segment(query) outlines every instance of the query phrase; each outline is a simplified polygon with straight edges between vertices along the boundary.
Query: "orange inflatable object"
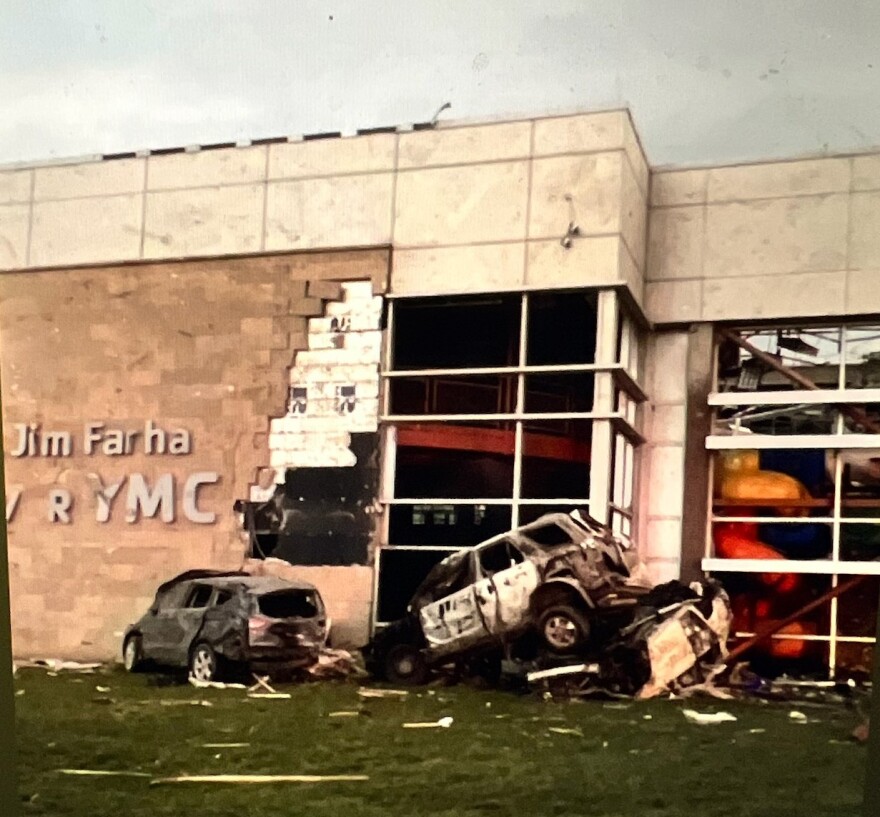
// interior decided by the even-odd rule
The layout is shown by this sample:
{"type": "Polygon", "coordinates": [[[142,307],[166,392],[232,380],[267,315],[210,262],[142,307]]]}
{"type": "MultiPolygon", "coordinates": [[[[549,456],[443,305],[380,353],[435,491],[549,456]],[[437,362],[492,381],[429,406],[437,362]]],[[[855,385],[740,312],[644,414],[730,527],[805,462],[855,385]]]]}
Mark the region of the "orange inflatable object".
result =
{"type": "MultiPolygon", "coordinates": [[[[715,524],[714,535],[716,554],[723,558],[738,559],[781,559],[786,558],[778,551],[757,539],[758,527],[757,523],[743,522],[729,522],[715,524]]],[[[794,574],[758,574],[759,580],[777,593],[784,594],[793,592],[799,585],[799,577],[794,574]]],[[[740,509],[738,515],[748,516],[755,512],[751,509],[740,509]]]]}
{"type": "MultiPolygon", "coordinates": [[[[720,455],[718,462],[719,473],[717,483],[721,499],[753,501],[759,507],[762,500],[796,500],[808,498],[809,494],[804,485],[794,478],[782,473],[760,470],[759,455],[757,451],[730,451],[720,455]]],[[[712,533],[717,554],[723,558],[740,559],[784,559],[785,555],[758,539],[758,523],[730,522],[716,524],[712,533]]],[[[800,578],[793,574],[759,574],[761,582],[773,588],[775,593],[784,594],[793,592],[800,584],[800,578]]],[[[739,508],[724,513],[728,516],[755,516],[758,508],[739,508]]],[[[780,515],[791,515],[805,512],[802,510],[779,509],[780,515]]]]}
{"type": "MultiPolygon", "coordinates": [[[[810,494],[802,483],[789,475],[777,472],[760,470],[758,452],[754,451],[732,451],[720,457],[719,492],[721,498],[731,500],[745,500],[752,501],[760,507],[761,500],[778,501],[808,499],[810,494]]],[[[778,512],[782,516],[805,515],[805,510],[780,508],[778,512]]]]}
{"type": "MultiPolygon", "coordinates": [[[[777,472],[760,470],[758,451],[731,451],[719,456],[716,484],[716,495],[723,499],[755,502],[755,507],[728,508],[723,515],[731,517],[748,517],[757,515],[762,501],[800,500],[809,498],[810,494],[802,483],[790,476],[777,472]]],[[[737,559],[785,559],[784,555],[758,538],[758,522],[725,522],[714,524],[713,537],[716,554],[722,558],[737,559]]],[[[736,604],[734,612],[737,629],[752,630],[771,624],[774,598],[794,593],[802,583],[801,577],[795,574],[755,574],[759,582],[765,586],[767,595],[736,604]]],[[[786,660],[804,658],[810,644],[795,637],[814,633],[816,627],[800,622],[795,622],[779,630],[781,634],[793,635],[791,639],[770,639],[762,644],[761,648],[775,658],[786,660]]],[[[777,513],[781,516],[808,515],[806,510],[779,508],[777,513]]]]}

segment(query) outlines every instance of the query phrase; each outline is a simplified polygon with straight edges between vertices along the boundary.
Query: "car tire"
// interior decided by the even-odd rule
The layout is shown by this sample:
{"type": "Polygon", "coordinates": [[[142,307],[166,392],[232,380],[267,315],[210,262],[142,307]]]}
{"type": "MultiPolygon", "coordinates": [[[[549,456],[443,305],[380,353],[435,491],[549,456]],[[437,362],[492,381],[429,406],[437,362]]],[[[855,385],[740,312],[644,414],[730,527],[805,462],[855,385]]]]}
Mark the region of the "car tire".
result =
{"type": "Polygon", "coordinates": [[[123,647],[123,664],[126,671],[130,673],[134,673],[139,671],[143,667],[144,661],[142,639],[140,635],[135,634],[128,637],[125,641],[123,647]]]}
{"type": "Polygon", "coordinates": [[[587,615],[582,611],[570,605],[553,605],[542,612],[538,619],[538,632],[544,644],[554,653],[570,653],[583,645],[589,640],[591,628],[587,615]]]}
{"type": "Polygon", "coordinates": [[[428,668],[422,653],[416,646],[408,644],[399,644],[392,647],[386,655],[384,663],[385,677],[389,682],[408,685],[420,685],[425,683],[428,677],[428,668]]]}
{"type": "Polygon", "coordinates": [[[211,682],[217,680],[219,672],[219,658],[210,645],[204,642],[199,642],[191,649],[188,665],[189,677],[201,682],[211,682]]]}

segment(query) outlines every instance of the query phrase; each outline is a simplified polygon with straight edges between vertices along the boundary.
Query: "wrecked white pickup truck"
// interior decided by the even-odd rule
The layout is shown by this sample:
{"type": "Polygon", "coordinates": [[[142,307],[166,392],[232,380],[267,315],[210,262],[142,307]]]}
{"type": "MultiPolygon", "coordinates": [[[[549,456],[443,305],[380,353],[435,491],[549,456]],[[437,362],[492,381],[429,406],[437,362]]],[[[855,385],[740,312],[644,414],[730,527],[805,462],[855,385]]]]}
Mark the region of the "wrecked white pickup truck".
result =
{"type": "Polygon", "coordinates": [[[450,555],[432,569],[411,600],[406,617],[380,630],[363,652],[369,672],[396,683],[423,683],[432,666],[500,653],[525,635],[534,634],[546,649],[556,654],[572,654],[600,636],[610,620],[617,620],[623,610],[632,611],[651,587],[628,541],[578,511],[545,515],[535,522],[450,555]]]}

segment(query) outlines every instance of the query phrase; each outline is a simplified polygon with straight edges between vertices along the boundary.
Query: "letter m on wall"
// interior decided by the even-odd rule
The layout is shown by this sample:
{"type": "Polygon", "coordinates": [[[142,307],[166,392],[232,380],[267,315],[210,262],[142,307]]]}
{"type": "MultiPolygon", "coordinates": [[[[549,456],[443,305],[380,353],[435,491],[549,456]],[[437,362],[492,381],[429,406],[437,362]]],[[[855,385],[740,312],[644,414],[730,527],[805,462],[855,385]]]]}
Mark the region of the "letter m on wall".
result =
{"type": "Polygon", "coordinates": [[[136,473],[130,476],[126,505],[126,522],[131,523],[136,522],[140,516],[147,518],[155,517],[158,511],[163,522],[169,523],[174,521],[174,483],[172,474],[161,475],[156,481],[151,492],[144,475],[136,473]]]}

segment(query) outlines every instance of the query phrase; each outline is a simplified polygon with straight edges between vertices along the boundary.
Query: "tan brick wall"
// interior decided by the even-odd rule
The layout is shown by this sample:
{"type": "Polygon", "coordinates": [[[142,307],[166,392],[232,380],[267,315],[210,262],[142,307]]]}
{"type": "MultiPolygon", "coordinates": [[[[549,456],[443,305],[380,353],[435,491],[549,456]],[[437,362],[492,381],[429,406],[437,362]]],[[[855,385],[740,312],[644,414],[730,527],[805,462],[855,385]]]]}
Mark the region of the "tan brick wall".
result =
{"type": "MultiPolygon", "coordinates": [[[[305,347],[308,317],[324,315],[324,298],[339,293],[330,281],[372,280],[376,292],[385,291],[389,262],[386,249],[28,272],[0,276],[0,337],[7,479],[9,498],[23,488],[10,527],[10,561],[15,653],[107,658],[118,650],[118,631],[143,612],[158,582],[186,568],[240,566],[245,552],[231,504],[246,497],[258,467],[267,464],[269,419],[284,414],[288,373],[296,349],[305,347]],[[152,486],[159,475],[171,472],[175,482],[175,522],[167,525],[159,517],[125,521],[127,479],[112,502],[109,522],[97,522],[94,474],[106,485],[140,472],[152,486]],[[192,434],[192,451],[187,455],[145,455],[140,437],[132,455],[84,454],[83,426],[90,421],[141,433],[148,419],[167,431],[180,426],[192,434]],[[39,423],[43,430],[70,431],[75,449],[70,457],[12,457],[18,423],[39,423]],[[220,481],[200,488],[198,509],[217,513],[215,524],[197,524],[184,518],[183,487],[190,472],[215,471],[220,481]],[[73,498],[70,524],[48,521],[48,496],[53,488],[67,488],[73,498]]],[[[359,576],[350,611],[341,601],[333,602],[341,620],[351,613],[364,621],[369,607],[369,580],[359,576]]]]}

